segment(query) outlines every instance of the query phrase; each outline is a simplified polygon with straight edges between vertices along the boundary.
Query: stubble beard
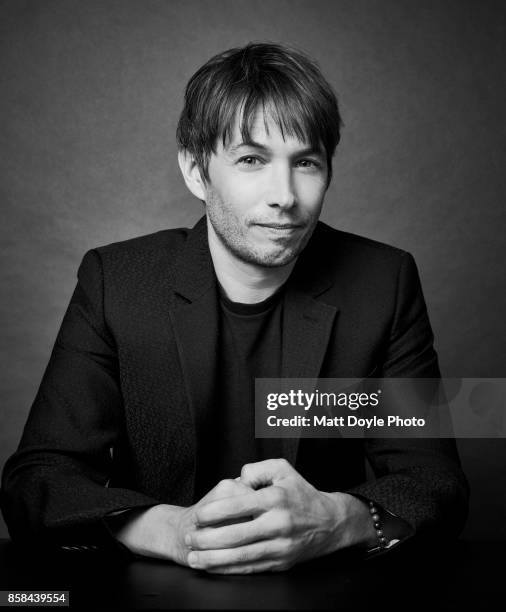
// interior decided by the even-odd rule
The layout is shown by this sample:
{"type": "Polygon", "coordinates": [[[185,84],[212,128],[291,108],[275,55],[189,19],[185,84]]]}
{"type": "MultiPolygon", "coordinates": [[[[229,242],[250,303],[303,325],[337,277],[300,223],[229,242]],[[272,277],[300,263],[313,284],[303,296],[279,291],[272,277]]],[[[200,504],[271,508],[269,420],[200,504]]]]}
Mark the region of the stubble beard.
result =
{"type": "Polygon", "coordinates": [[[268,268],[275,268],[284,266],[292,262],[300,254],[307,244],[315,228],[318,218],[314,219],[306,230],[303,237],[295,244],[284,249],[280,247],[266,251],[259,248],[245,236],[245,228],[238,223],[230,222],[237,218],[227,210],[232,208],[225,204],[211,191],[208,195],[206,206],[206,212],[215,233],[224,247],[235,257],[244,262],[268,268]]]}

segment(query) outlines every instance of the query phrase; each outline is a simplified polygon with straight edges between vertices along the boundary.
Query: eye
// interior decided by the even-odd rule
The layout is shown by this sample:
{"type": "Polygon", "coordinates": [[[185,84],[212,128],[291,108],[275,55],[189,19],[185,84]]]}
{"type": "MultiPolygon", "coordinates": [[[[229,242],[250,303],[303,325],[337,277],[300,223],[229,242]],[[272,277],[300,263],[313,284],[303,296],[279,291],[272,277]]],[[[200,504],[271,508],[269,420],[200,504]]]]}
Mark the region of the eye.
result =
{"type": "Polygon", "coordinates": [[[245,157],[241,157],[238,161],[238,163],[247,166],[252,166],[257,165],[261,161],[258,157],[254,156],[243,156],[245,157]]]}
{"type": "Polygon", "coordinates": [[[321,165],[318,161],[310,159],[302,159],[297,161],[297,165],[302,168],[309,168],[307,169],[319,168],[322,166],[321,165]]]}

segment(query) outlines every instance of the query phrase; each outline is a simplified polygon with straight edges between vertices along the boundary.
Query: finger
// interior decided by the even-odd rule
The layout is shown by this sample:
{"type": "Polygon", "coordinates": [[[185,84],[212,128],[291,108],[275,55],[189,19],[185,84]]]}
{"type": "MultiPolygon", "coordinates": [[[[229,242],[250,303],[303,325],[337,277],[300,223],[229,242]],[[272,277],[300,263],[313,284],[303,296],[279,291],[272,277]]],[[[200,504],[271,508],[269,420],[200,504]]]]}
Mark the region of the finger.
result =
{"type": "Polygon", "coordinates": [[[259,562],[280,560],[288,551],[288,543],[284,540],[278,539],[276,540],[267,540],[240,547],[234,548],[214,550],[196,551],[190,552],[187,559],[188,565],[193,568],[198,569],[204,569],[221,567],[245,565],[259,562]]]}
{"type": "Polygon", "coordinates": [[[267,561],[250,564],[237,565],[233,566],[228,566],[213,568],[209,568],[203,571],[212,574],[248,574],[264,572],[280,572],[288,569],[289,565],[277,560],[270,561],[267,561]]]}
{"type": "Polygon", "coordinates": [[[241,471],[241,482],[255,489],[262,487],[268,486],[285,477],[294,471],[290,463],[284,459],[270,459],[254,463],[245,464],[241,471]]]}
{"type": "Polygon", "coordinates": [[[199,501],[199,505],[205,502],[232,497],[236,495],[241,495],[252,491],[251,487],[250,487],[236,479],[223,479],[214,487],[199,501]]]}
{"type": "Polygon", "coordinates": [[[255,519],[246,523],[235,523],[228,526],[218,527],[205,527],[188,533],[184,542],[194,550],[209,550],[229,548],[243,546],[258,541],[272,538],[281,535],[282,522],[278,519],[274,513],[269,512],[261,515],[255,519]]]}
{"type": "Polygon", "coordinates": [[[196,518],[199,526],[203,526],[212,525],[226,520],[237,519],[244,517],[251,516],[255,517],[262,513],[269,508],[271,494],[266,494],[267,489],[259,491],[255,491],[243,495],[212,501],[203,505],[196,509],[196,518]]]}

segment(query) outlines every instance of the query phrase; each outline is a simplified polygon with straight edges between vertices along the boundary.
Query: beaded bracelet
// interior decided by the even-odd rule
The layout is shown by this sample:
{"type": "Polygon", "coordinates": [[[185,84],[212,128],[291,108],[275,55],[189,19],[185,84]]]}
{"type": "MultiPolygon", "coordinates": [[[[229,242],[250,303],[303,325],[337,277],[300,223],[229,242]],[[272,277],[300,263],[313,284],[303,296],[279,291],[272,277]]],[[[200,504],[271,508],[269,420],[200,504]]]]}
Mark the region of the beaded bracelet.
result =
{"type": "Polygon", "coordinates": [[[381,550],[387,546],[387,541],[384,536],[380,520],[380,517],[377,509],[372,501],[369,501],[369,509],[374,526],[378,539],[378,546],[381,550]]]}

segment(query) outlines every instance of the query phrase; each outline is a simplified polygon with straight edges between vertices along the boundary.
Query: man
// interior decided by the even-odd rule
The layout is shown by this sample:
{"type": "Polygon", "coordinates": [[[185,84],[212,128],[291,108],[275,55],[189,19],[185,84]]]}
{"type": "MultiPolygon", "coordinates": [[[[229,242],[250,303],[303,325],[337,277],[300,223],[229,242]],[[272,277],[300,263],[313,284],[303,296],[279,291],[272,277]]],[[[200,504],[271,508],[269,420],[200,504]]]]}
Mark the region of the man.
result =
{"type": "Polygon", "coordinates": [[[345,548],[370,550],[387,548],[414,534],[453,535],[460,533],[466,517],[468,492],[453,440],[258,439],[254,438],[253,385],[255,377],[439,377],[437,358],[414,259],[406,252],[327,227],[318,221],[331,176],[333,155],[339,141],[341,121],[335,96],[317,67],[303,55],[275,44],[252,44],[214,56],[190,79],[178,128],[179,162],[187,187],[205,205],[206,216],[191,230],[170,230],[89,251],[81,264],[75,290],[18,449],[4,467],[2,508],[13,539],[39,539],[66,545],[104,546],[114,538],[133,553],[166,559],[211,572],[240,573],[283,570],[299,562],[345,548]],[[376,479],[366,482],[365,458],[373,468],[376,479]]]}

